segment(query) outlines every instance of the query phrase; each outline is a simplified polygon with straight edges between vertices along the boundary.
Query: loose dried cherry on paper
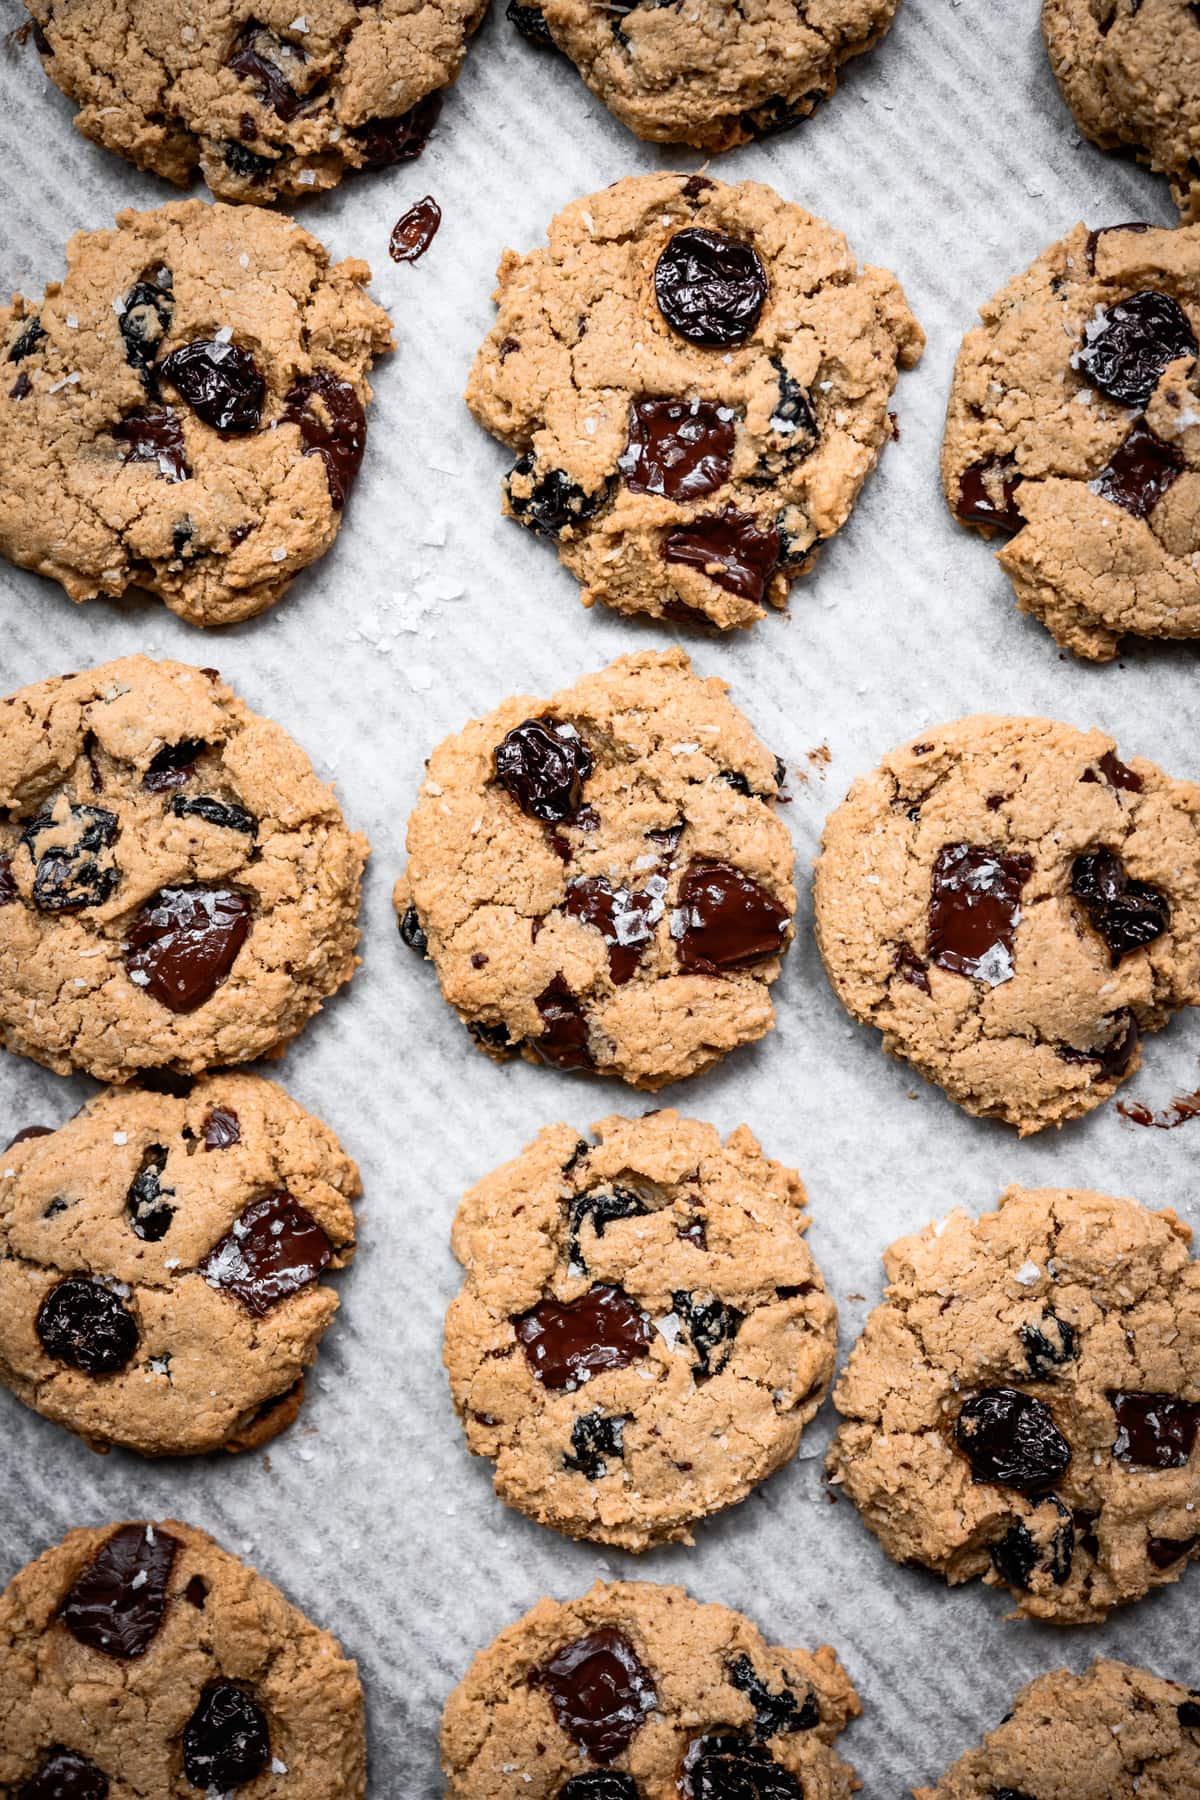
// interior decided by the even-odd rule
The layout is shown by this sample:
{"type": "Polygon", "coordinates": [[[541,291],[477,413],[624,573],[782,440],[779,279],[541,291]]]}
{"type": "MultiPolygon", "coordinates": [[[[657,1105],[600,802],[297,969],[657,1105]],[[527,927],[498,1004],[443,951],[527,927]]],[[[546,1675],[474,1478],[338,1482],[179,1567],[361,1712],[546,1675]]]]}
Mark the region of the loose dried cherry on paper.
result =
{"type": "Polygon", "coordinates": [[[761,605],[769,579],[779,563],[781,543],[779,531],[774,525],[760,526],[753,516],[729,505],[719,513],[703,515],[669,530],[662,541],[661,554],[664,561],[694,568],[724,590],[761,605]]]}
{"type": "Polygon", "coordinates": [[[799,1700],[785,1681],[780,1692],[773,1691],[756,1672],[748,1656],[741,1654],[730,1664],[727,1672],[732,1685],[749,1696],[754,1707],[754,1735],[760,1739],[814,1729],[820,1722],[820,1708],[814,1693],[810,1690],[799,1700]]]}
{"type": "Polygon", "coordinates": [[[229,1108],[214,1105],[207,1114],[202,1126],[204,1146],[207,1152],[229,1148],[241,1141],[240,1121],[236,1112],[229,1108]]]}
{"type": "Polygon", "coordinates": [[[679,1787],[686,1800],[804,1800],[804,1791],[797,1779],[773,1759],[766,1748],[738,1731],[718,1728],[690,1743],[683,1759],[679,1787]]]}
{"type": "Polygon", "coordinates": [[[675,500],[695,500],[717,490],[729,480],[736,435],[735,417],[731,408],[708,401],[645,397],[632,402],[628,443],[619,463],[630,492],[651,493],[675,500]]]}
{"type": "Polygon", "coordinates": [[[426,96],[404,114],[388,118],[380,117],[354,129],[350,135],[363,154],[363,167],[369,170],[380,170],[419,157],[439,118],[443,95],[439,89],[426,96]]]}
{"type": "Polygon", "coordinates": [[[1124,957],[1156,940],[1169,928],[1171,912],[1167,897],[1153,885],[1129,877],[1120,856],[1105,848],[1076,857],[1072,867],[1071,893],[1079,900],[1089,920],[1107,943],[1114,968],[1124,957]]]}
{"type": "Polygon", "coordinates": [[[47,1355],[89,1375],[107,1375],[126,1367],[138,1347],[139,1335],[136,1321],[117,1293],[89,1277],[67,1277],[49,1291],[36,1314],[36,1332],[47,1355]]]}
{"type": "Polygon", "coordinates": [[[155,1144],[147,1147],[126,1197],[126,1209],[134,1234],[144,1241],[156,1242],[161,1240],[169,1229],[176,1210],[170,1203],[176,1190],[162,1185],[161,1177],[166,1165],[168,1154],[164,1146],[155,1144]]]}
{"type": "Polygon", "coordinates": [[[136,410],[114,424],[112,435],[116,441],[128,446],[122,465],[145,463],[155,464],[163,480],[179,482],[189,479],[191,472],[187,459],[181,422],[173,408],[154,406],[136,410]]]}
{"type": "Polygon", "coordinates": [[[314,1282],[331,1260],[332,1247],[326,1232],[300,1203],[282,1190],[252,1203],[244,1210],[229,1233],[215,1244],[199,1264],[199,1272],[210,1286],[235,1296],[252,1316],[261,1317],[282,1300],[314,1282]]]}
{"type": "Polygon", "coordinates": [[[749,966],[783,952],[788,921],[786,909],[756,881],[730,865],[692,860],[679,885],[677,912],[671,926],[678,962],[685,970],[710,974],[749,966]]]}
{"type": "Polygon", "coordinates": [[[1186,311],[1171,295],[1147,288],[1113,304],[1085,327],[1084,340],[1073,361],[1093,385],[1122,405],[1141,408],[1151,399],[1161,375],[1172,361],[1197,354],[1197,341],[1186,311]]]}
{"type": "Polygon", "coordinates": [[[257,821],[252,814],[236,803],[220,801],[209,795],[188,796],[179,794],[170,802],[168,810],[176,817],[197,817],[217,827],[234,830],[252,836],[257,834],[257,821]]]}
{"type": "Polygon", "coordinates": [[[642,1664],[630,1639],[616,1627],[602,1627],[560,1648],[551,1659],[529,1677],[530,1684],[545,1691],[560,1729],[594,1762],[610,1763],[622,1754],[657,1704],[657,1695],[651,1675],[642,1664]]]}
{"type": "Polygon", "coordinates": [[[1012,1388],[990,1388],[972,1397],[961,1408],[955,1427],[955,1441],[970,1463],[975,1483],[992,1483],[1032,1494],[1050,1486],[1062,1475],[1071,1460],[1071,1448],[1056,1426],[1050,1409],[1040,1400],[1012,1388]]]}
{"type": "Polygon", "coordinates": [[[663,249],[656,266],[654,281],[656,301],[668,325],[688,341],[708,347],[724,347],[744,343],[755,329],[768,293],[767,277],[760,258],[752,246],[721,233],[698,227],[688,227],[674,234],[663,249]]]}
{"type": "Polygon", "coordinates": [[[1186,466],[1177,451],[1154,434],[1142,419],[1138,419],[1107,465],[1088,482],[1089,490],[1102,499],[1112,502],[1139,519],[1147,518],[1186,466]]]}
{"type": "Polygon", "coordinates": [[[152,758],[142,779],[142,788],[154,792],[165,792],[184,786],[193,774],[195,762],[207,747],[202,740],[184,739],[172,744],[165,744],[152,758]]]}
{"type": "Polygon", "coordinates": [[[1013,462],[980,462],[966,469],[960,478],[955,514],[964,523],[1014,533],[1022,528],[1025,521],[1014,499],[1021,480],[1013,462]]]}
{"type": "Polygon", "coordinates": [[[1112,1390],[1108,1396],[1116,1419],[1117,1431],[1112,1453],[1124,1464],[1161,1469],[1183,1467],[1188,1463],[1200,1426],[1200,1403],[1189,1402],[1175,1395],[1112,1390]]]}
{"type": "Polygon", "coordinates": [[[526,720],[511,730],[494,750],[493,758],[497,779],[527,816],[549,823],[571,822],[583,806],[583,784],[594,770],[594,760],[587,744],[574,725],[546,716],[526,720]]]}
{"type": "Polygon", "coordinates": [[[367,427],[365,411],[353,386],[326,369],[318,369],[298,380],[289,391],[278,423],[298,425],[304,455],[319,454],[324,462],[331,499],[336,510],[342,508],[362,464],[367,427]]]}
{"type": "Polygon", "coordinates": [[[197,886],[163,889],[144,905],[129,931],[125,948],[125,965],[132,981],[177,1014],[193,1011],[207,1001],[227,977],[248,934],[251,921],[251,900],[247,894],[230,889],[197,886]]]}
{"type": "Polygon", "coordinates": [[[628,1366],[648,1355],[655,1331],[647,1317],[619,1287],[601,1283],[573,1302],[545,1299],[513,1321],[514,1329],[536,1378],[550,1391],[573,1388],[597,1373],[628,1366]]]}
{"type": "Polygon", "coordinates": [[[254,1780],[267,1765],[271,1755],[268,1723],[262,1709],[249,1691],[231,1682],[222,1680],[207,1684],[184,1730],[182,1748],[184,1774],[189,1782],[210,1794],[225,1794],[254,1780]]]}
{"type": "Polygon", "coordinates": [[[106,903],[120,882],[120,870],[113,864],[100,861],[97,854],[114,843],[119,825],[115,814],[99,807],[70,803],[68,820],[56,820],[52,806],[39,814],[21,832],[21,839],[35,864],[32,901],[39,910],[54,913],[76,911],[106,903]],[[41,839],[61,833],[68,828],[73,840],[67,844],[51,843],[41,848],[41,839]]]}
{"type": "Polygon", "coordinates": [[[699,1382],[719,1373],[729,1359],[733,1342],[746,1315],[737,1309],[713,1297],[705,1301],[690,1292],[677,1289],[672,1296],[673,1310],[682,1322],[692,1349],[695,1365],[695,1377],[699,1382]]]}
{"type": "Polygon", "coordinates": [[[144,1653],[160,1628],[167,1603],[167,1585],[180,1542],[157,1526],[130,1523],[117,1529],[105,1542],[92,1564],[80,1574],[61,1606],[63,1624],[81,1644],[118,1660],[133,1660],[144,1653]]]}
{"type": "Polygon", "coordinates": [[[109,1793],[109,1778],[92,1762],[76,1751],[55,1745],[46,1752],[34,1774],[15,1790],[16,1800],[106,1800],[109,1793]]]}
{"type": "Polygon", "coordinates": [[[564,1466],[592,1480],[601,1479],[608,1473],[608,1459],[620,1459],[623,1455],[623,1439],[624,1417],[597,1411],[580,1415],[573,1422],[571,1436],[572,1454],[564,1456],[564,1466]]]}
{"type": "Polygon", "coordinates": [[[623,985],[631,979],[647,947],[653,940],[655,923],[663,911],[662,895],[612,886],[604,876],[575,878],[568,884],[565,909],[569,916],[600,931],[607,946],[611,980],[617,985],[623,985]]]}
{"type": "Polygon", "coordinates": [[[440,226],[442,215],[440,206],[431,195],[426,195],[407,210],[397,221],[392,230],[389,247],[391,259],[399,263],[410,263],[419,260],[429,248],[440,226]]]}
{"type": "Polygon", "coordinates": [[[961,843],[942,847],[934,865],[928,914],[927,955],[939,967],[996,986],[1012,978],[1014,936],[1020,916],[1021,892],[1033,871],[1033,857],[992,847],[961,843]]]}
{"type": "Polygon", "coordinates": [[[265,391],[264,379],[252,356],[233,342],[214,339],[196,339],[171,352],[159,366],[160,375],[172,385],[202,421],[220,432],[243,435],[258,430],[265,391]]]}
{"type": "Polygon", "coordinates": [[[554,468],[539,474],[536,456],[528,451],[519,458],[505,479],[505,492],[512,515],[524,526],[542,535],[557,539],[567,527],[574,527],[592,517],[607,503],[612,483],[606,482],[590,495],[564,471],[554,468]],[[515,491],[514,479],[532,484],[528,495],[515,491]]]}

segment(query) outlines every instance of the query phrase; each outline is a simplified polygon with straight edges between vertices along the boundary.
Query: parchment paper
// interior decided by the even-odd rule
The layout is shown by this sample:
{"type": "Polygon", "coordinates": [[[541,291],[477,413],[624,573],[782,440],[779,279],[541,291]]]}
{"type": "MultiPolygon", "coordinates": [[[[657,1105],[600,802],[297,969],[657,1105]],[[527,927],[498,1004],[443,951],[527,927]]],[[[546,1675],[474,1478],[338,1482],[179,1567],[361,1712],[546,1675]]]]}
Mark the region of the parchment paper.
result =
{"type": "MultiPolygon", "coordinates": [[[[460,400],[474,348],[490,324],[493,271],[503,247],[530,248],[558,207],[631,171],[701,165],[700,155],[641,146],[594,101],[566,63],[519,40],[496,4],[420,163],[349,181],[296,212],[339,255],[365,255],[397,326],[398,352],[379,366],[366,462],[337,545],[269,615],[221,634],[196,632],[153,603],[73,607],[52,584],[0,564],[0,690],[138,650],[219,666],[248,702],[294,733],[373,844],[363,916],[363,968],[270,1073],[334,1127],[364,1168],[360,1245],[299,1424],[259,1456],[150,1464],[116,1452],[104,1458],[0,1394],[0,1579],[76,1524],[140,1515],[186,1517],[252,1561],[358,1656],[368,1696],[374,1795],[428,1800],[442,1792],[435,1744],[440,1705],[476,1650],[545,1592],[569,1598],[600,1576],[663,1579],[748,1612],[775,1643],[835,1643],[863,1694],[867,1712],[842,1741],[870,1796],[898,1796],[937,1773],[1003,1716],[1014,1689],[1039,1672],[1109,1653],[1197,1682],[1196,1574],[1095,1629],[1069,1631],[1005,1621],[1006,1597],[892,1567],[847,1502],[831,1505],[821,1475],[828,1405],[791,1466],[684,1547],[636,1559],[565,1541],[502,1507],[461,1441],[441,1366],[441,1315],[458,1284],[447,1229],[463,1189],[556,1118],[580,1124],[654,1103],[615,1084],[481,1059],[439,997],[434,974],[399,943],[389,897],[424,756],[442,736],[512,692],[542,695],[630,649],[667,643],[677,633],[582,609],[551,548],[498,515],[506,453],[475,427],[460,400]],[[386,254],[392,222],[427,191],[443,206],[442,230],[422,263],[396,268],[386,254]]],[[[984,544],[949,521],[936,480],[940,426],[955,349],[979,304],[1075,221],[1176,220],[1164,182],[1081,141],[1053,83],[1038,34],[1037,0],[903,0],[894,30],[811,121],[794,133],[717,160],[719,176],[761,179],[844,229],[860,257],[896,270],[931,341],[923,365],[899,385],[900,442],[889,446],[851,521],[783,615],[727,642],[689,641],[698,669],[723,674],[763,737],[790,762],[802,917],[776,996],[779,1027],[763,1044],[659,1098],[729,1129],[744,1120],[809,1183],[813,1249],[840,1304],[844,1354],[880,1289],[879,1255],[890,1240],[958,1204],[984,1211],[1009,1182],[1093,1185],[1200,1218],[1193,1177],[1200,1123],[1169,1134],[1128,1125],[1112,1108],[1030,1141],[963,1115],[849,1022],[830,995],[811,936],[807,873],[823,819],[856,774],[926,724],[980,710],[1042,713],[1103,727],[1178,775],[1200,775],[1192,649],[1140,646],[1105,668],[1060,656],[1042,627],[1020,618],[984,544]]],[[[40,295],[72,230],[106,225],[120,206],[163,204],[175,191],[82,140],[30,47],[0,57],[0,286],[40,295]]],[[[63,1121],[93,1087],[9,1058],[0,1066],[0,1129],[63,1121]]],[[[1153,1036],[1131,1092],[1157,1106],[1197,1085],[1200,1019],[1153,1036]]],[[[24,15],[1,0],[4,29],[24,15]]]]}

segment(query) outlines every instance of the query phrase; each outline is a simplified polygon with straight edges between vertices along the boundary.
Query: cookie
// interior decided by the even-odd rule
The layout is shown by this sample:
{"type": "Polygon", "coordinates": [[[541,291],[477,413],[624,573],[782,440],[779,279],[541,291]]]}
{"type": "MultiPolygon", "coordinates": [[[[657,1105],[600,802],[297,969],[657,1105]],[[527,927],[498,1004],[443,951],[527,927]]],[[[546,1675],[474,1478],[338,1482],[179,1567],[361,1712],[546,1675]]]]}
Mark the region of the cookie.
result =
{"type": "Polygon", "coordinates": [[[595,1584],[585,1596],[564,1605],[545,1598],[478,1655],[445,1706],[441,1737],[447,1800],[680,1800],[715,1800],[723,1794],[792,1800],[847,1800],[857,1786],[852,1768],[832,1748],[839,1734],[862,1709],[848,1676],[828,1645],[812,1653],[769,1646],[748,1619],[721,1606],[695,1603],[682,1588],[640,1583],[595,1584]]]}
{"type": "Polygon", "coordinates": [[[837,1311],[805,1243],[804,1187],[795,1173],[766,1158],[748,1127],[740,1126],[724,1145],[714,1127],[663,1110],[638,1119],[611,1117],[595,1125],[591,1142],[566,1125],[548,1126],[523,1153],[472,1188],[459,1207],[451,1242],[467,1274],[446,1318],[445,1357],[455,1404],[471,1450],[496,1462],[495,1489],[504,1501],[561,1532],[638,1551],[671,1539],[692,1543],[692,1523],[744,1498],[754,1485],[790,1460],[829,1387],[836,1353],[837,1311]]]}
{"type": "Polygon", "coordinates": [[[78,1069],[119,1084],[152,1067],[188,1073],[277,1053],[354,971],[361,874],[369,846],[347,828],[331,789],[318,780],[307,757],[279,726],[254,714],[213,671],[136,656],[26,687],[0,703],[0,1044],[64,1074],[78,1069]]]}
{"type": "Polygon", "coordinates": [[[888,1248],[886,1298],[871,1314],[834,1391],[844,1420],[829,1452],[828,1471],[894,1560],[927,1566],[954,1585],[977,1576],[1010,1590],[1021,1613],[1060,1624],[1089,1623],[1179,1577],[1200,1548],[1200,1264],[1189,1257],[1190,1230],[1169,1210],[1153,1212],[1132,1201],[1086,1191],[1011,1187],[995,1211],[975,1220],[961,1210],[888,1248]]]}
{"type": "MultiPolygon", "coordinates": [[[[821,544],[844,525],[891,429],[888,408],[899,368],[916,365],[925,340],[894,277],[880,268],[860,268],[841,233],[756,183],[727,186],[700,175],[655,174],[629,178],[569,206],[550,223],[548,246],[521,257],[509,250],[500,262],[496,324],[476,357],[465,399],[478,421],[518,455],[505,483],[505,511],[557,544],[561,561],[582,584],[584,604],[723,628],[751,625],[769,606],[784,607],[792,580],[811,569],[821,544]]],[[[598,30],[609,31],[609,14],[587,9],[598,30]]],[[[637,16],[678,20],[675,11],[637,16]]]]}
{"type": "Polygon", "coordinates": [[[486,11],[486,0],[307,0],[301,12],[288,0],[257,0],[252,10],[201,0],[26,0],[45,73],[80,108],[74,122],[85,137],[182,186],[199,168],[212,191],[222,198],[258,204],[332,188],[347,171],[385,168],[419,155],[438,117],[443,90],[457,78],[470,37],[486,11]]]}
{"type": "Polygon", "coordinates": [[[1091,232],[1079,224],[981,309],[982,325],[967,334],[958,353],[942,448],[942,477],[947,502],[959,521],[990,537],[1007,536],[996,557],[1012,584],[1019,608],[1040,620],[1062,646],[1092,660],[1112,659],[1123,636],[1200,638],[1200,380],[1196,348],[1200,323],[1200,225],[1172,231],[1130,223],[1091,232]]]}
{"type": "Polygon", "coordinates": [[[907,1060],[968,1112],[1014,1123],[1023,1136],[1101,1106],[1140,1063],[1140,1036],[1164,1026],[1177,1009],[1200,1002],[1200,786],[1172,779],[1145,758],[1123,763],[1108,735],[1042,719],[976,716],[928,730],[858,782],[827,822],[815,878],[816,935],[834,992],[854,1018],[881,1029],[885,1050],[907,1060]]]}
{"type": "Polygon", "coordinates": [[[1186,1800],[1200,1791],[1200,1694],[1141,1669],[1109,1659],[1098,1659],[1080,1676],[1063,1668],[1035,1679],[1018,1693],[1006,1718],[976,1749],[968,1752],[933,1786],[913,1790],[916,1800],[1065,1800],[1186,1800]]]}
{"type": "Polygon", "coordinates": [[[816,17],[769,0],[741,0],[736,8],[720,0],[701,0],[685,9],[654,0],[621,0],[599,9],[589,0],[537,0],[534,5],[509,4],[508,17],[527,38],[556,44],[571,60],[592,92],[639,138],[718,151],[794,128],[836,90],[840,65],[877,44],[890,27],[898,0],[831,0],[816,17]]]}
{"type": "Polygon", "coordinates": [[[191,1526],[172,1520],[75,1530],[16,1575],[0,1598],[0,1788],[25,1800],[134,1800],[134,1796],[226,1795],[250,1785],[257,1800],[362,1800],[366,1758],[362,1695],[355,1665],[332,1636],[310,1623],[271,1583],[191,1526]]]}
{"type": "Polygon", "coordinates": [[[769,992],[794,931],[793,852],[788,832],[772,810],[785,773],[729,699],[724,681],[697,677],[681,650],[626,656],[547,699],[512,698],[434,750],[408,829],[409,864],[394,890],[402,937],[436,965],[442,991],[483,1051],[499,1061],[514,1054],[559,1068],[597,1070],[650,1090],[707,1068],[735,1047],[762,1037],[775,1022],[769,992]]]}
{"type": "Polygon", "coordinates": [[[1200,56],[1195,43],[1196,15],[1186,0],[1042,0],[1042,30],[1055,76],[1080,131],[1104,149],[1130,145],[1153,170],[1167,176],[1184,222],[1200,222],[1200,56]]]}
{"type": "Polygon", "coordinates": [[[278,601],[296,575],[325,552],[336,537],[365,446],[369,367],[392,344],[388,316],[364,291],[371,271],[357,259],[331,265],[326,248],[284,216],[192,200],[144,213],[122,211],[113,230],[78,233],[67,245],[68,273],[35,305],[18,296],[0,311],[0,553],[18,565],[59,581],[73,601],[119,596],[132,587],[150,590],[192,625],[223,625],[255,615],[278,601]]]}
{"type": "Polygon", "coordinates": [[[253,1075],[224,1074],[199,1081],[185,1098],[134,1088],[107,1089],[58,1130],[15,1140],[0,1160],[0,1379],[25,1403],[103,1449],[116,1444],[153,1456],[257,1448],[293,1421],[304,1397],[304,1376],[339,1303],[323,1276],[345,1266],[355,1252],[352,1201],[360,1193],[359,1173],[330,1130],[273,1084],[253,1075]]]}

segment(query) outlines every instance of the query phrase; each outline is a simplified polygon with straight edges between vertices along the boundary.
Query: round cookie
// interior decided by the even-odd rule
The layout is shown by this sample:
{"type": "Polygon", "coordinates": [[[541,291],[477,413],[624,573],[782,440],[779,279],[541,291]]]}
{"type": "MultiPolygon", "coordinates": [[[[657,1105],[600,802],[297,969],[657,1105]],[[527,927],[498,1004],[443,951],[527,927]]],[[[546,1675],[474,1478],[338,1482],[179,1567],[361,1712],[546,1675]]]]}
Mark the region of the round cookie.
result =
{"type": "Polygon", "coordinates": [[[1200,43],[1196,38],[1197,17],[1187,0],[1043,0],[1041,24],[1054,75],[1081,132],[1104,149],[1131,145],[1143,162],[1170,179],[1173,195],[1185,222],[1200,222],[1200,43]]]}
{"type": "Polygon", "coordinates": [[[513,1054],[563,1069],[593,1069],[650,1089],[708,1068],[730,1050],[764,1036],[775,1020],[768,991],[794,932],[793,851],[788,832],[772,810],[785,772],[727,697],[723,680],[695,676],[682,650],[626,656],[545,700],[512,698],[434,750],[408,830],[409,863],[394,893],[404,941],[434,960],[442,990],[483,1051],[499,1061],[513,1054]]]}
{"type": "Polygon", "coordinates": [[[1178,639],[1200,636],[1200,226],[1171,231],[1129,223],[1089,232],[1081,223],[980,309],[983,324],[967,334],[958,353],[942,447],[942,475],[946,501],[959,520],[987,536],[1008,535],[996,557],[1015,590],[1019,608],[1041,620],[1061,646],[1098,661],[1116,656],[1122,634],[1178,639]]]}
{"type": "Polygon", "coordinates": [[[771,0],[743,0],[734,8],[724,0],[701,0],[685,9],[654,0],[621,0],[600,9],[589,0],[536,0],[534,5],[509,4],[508,15],[526,37],[554,43],[570,58],[593,93],[639,138],[719,151],[795,127],[836,90],[841,64],[873,47],[889,30],[898,0],[832,0],[815,16],[771,0]]]}
{"type": "Polygon", "coordinates": [[[1188,1800],[1200,1790],[1200,1693],[1124,1663],[1099,1658],[1080,1676],[1063,1668],[1035,1679],[1018,1692],[1008,1716],[976,1749],[967,1752],[934,1786],[913,1789],[915,1800],[1082,1800],[1188,1800]]]}
{"type": "Polygon", "coordinates": [[[26,1404],[103,1449],[115,1444],[154,1456],[256,1448],[292,1422],[304,1398],[304,1376],[339,1303],[321,1275],[345,1266],[355,1252],[352,1201],[361,1192],[358,1171],[329,1130],[273,1084],[251,1075],[224,1074],[199,1081],[185,1098],[134,1088],[108,1089],[55,1132],[15,1139],[0,1160],[0,1379],[26,1404]]]}
{"type": "Polygon", "coordinates": [[[839,1733],[862,1709],[848,1676],[828,1645],[812,1653],[769,1646],[747,1618],[722,1606],[695,1603],[682,1588],[640,1583],[595,1584],[587,1594],[565,1605],[546,1598],[480,1652],[446,1704],[440,1731],[447,1800],[687,1800],[714,1800],[725,1793],[787,1800],[847,1800],[857,1786],[853,1770],[832,1749],[839,1733]]]}
{"type": "Polygon", "coordinates": [[[1144,758],[1125,764],[1107,735],[1041,719],[976,716],[928,730],[858,782],[827,822],[814,878],[817,940],[835,993],[854,1018],[881,1029],[885,1050],[907,1060],[969,1112],[1014,1123],[1023,1136],[1101,1105],[1140,1064],[1140,1035],[1164,1026],[1174,1011],[1200,1001],[1200,786],[1172,779],[1144,758]]]}
{"type": "Polygon", "coordinates": [[[894,277],[880,268],[860,268],[841,233],[758,184],[723,185],[701,175],[656,174],[629,178],[570,205],[550,223],[548,246],[523,257],[506,251],[499,268],[498,319],[476,358],[465,399],[478,421],[519,455],[505,482],[505,511],[557,543],[560,559],[582,584],[584,604],[725,628],[750,625],[769,606],[784,607],[792,580],[811,569],[820,545],[842,527],[891,430],[888,406],[900,367],[915,366],[925,340],[894,277]]]}
{"type": "Polygon", "coordinates": [[[469,38],[482,19],[488,0],[308,0],[300,12],[291,0],[256,0],[251,8],[207,0],[26,0],[46,74],[79,108],[74,124],[87,138],[182,186],[198,167],[213,192],[223,198],[259,204],[331,188],[348,170],[384,168],[419,155],[438,117],[442,91],[457,78],[469,38]]]}
{"type": "Polygon", "coordinates": [[[142,1796],[227,1795],[251,1787],[256,1800],[362,1800],[366,1759],[362,1694],[356,1669],[334,1638],[308,1621],[272,1584],[192,1526],[169,1520],[75,1530],[19,1573],[0,1597],[0,1790],[32,1800],[138,1800],[142,1796]]]}
{"type": "Polygon", "coordinates": [[[331,789],[318,780],[307,757],[279,726],[254,714],[213,671],[135,656],[26,687],[0,703],[0,1043],[62,1074],[81,1069],[104,1081],[126,1082],[143,1069],[168,1067],[186,1073],[277,1053],[353,972],[365,838],[348,831],[331,789]]]}
{"type": "Polygon", "coordinates": [[[566,1125],[548,1126],[523,1153],[472,1188],[459,1207],[451,1242],[467,1276],[446,1318],[445,1355],[453,1396],[471,1450],[496,1462],[495,1487],[501,1499],[561,1532],[638,1551],[672,1539],[692,1543],[691,1523],[744,1498],[755,1484],[790,1460],[829,1387],[836,1354],[837,1312],[805,1243],[804,1187],[795,1173],[766,1158],[747,1126],[739,1127],[724,1145],[713,1127],[664,1110],[638,1119],[611,1117],[594,1126],[592,1143],[566,1125]]]}
{"type": "Polygon", "coordinates": [[[1170,1209],[1153,1213],[1135,1202],[1086,1191],[1011,1187],[995,1211],[975,1220],[961,1210],[888,1248],[886,1298],[871,1314],[834,1391],[844,1420],[829,1451],[828,1471],[894,1560],[928,1566],[954,1585],[977,1576],[1010,1590],[1021,1613],[1060,1624],[1089,1623],[1179,1577],[1200,1547],[1200,1264],[1188,1256],[1191,1232],[1170,1209]]]}
{"type": "Polygon", "coordinates": [[[249,617],[276,603],[296,575],[331,546],[363,454],[371,360],[392,345],[388,316],[364,291],[371,271],[359,260],[331,264],[325,247],[282,215],[192,200],[144,213],[121,212],[114,229],[76,234],[67,245],[68,274],[34,306],[19,296],[0,310],[0,554],[59,582],[74,601],[148,588],[190,624],[219,626],[249,617]]]}

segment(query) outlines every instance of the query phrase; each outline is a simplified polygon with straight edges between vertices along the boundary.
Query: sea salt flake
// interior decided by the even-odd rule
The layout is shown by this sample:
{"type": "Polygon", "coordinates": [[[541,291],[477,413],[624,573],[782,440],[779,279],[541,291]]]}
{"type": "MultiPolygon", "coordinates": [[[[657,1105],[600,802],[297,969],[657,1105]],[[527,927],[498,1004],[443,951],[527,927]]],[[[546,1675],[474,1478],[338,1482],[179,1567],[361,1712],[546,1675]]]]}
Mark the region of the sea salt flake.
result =
{"type": "Polygon", "coordinates": [[[1031,1260],[1027,1260],[1014,1274],[1014,1281],[1023,1286],[1031,1286],[1036,1284],[1040,1278],[1041,1271],[1038,1265],[1031,1260]]]}
{"type": "Polygon", "coordinates": [[[125,1145],[128,1141],[128,1137],[126,1132],[122,1131],[114,1131],[112,1140],[115,1145],[125,1145]]]}

